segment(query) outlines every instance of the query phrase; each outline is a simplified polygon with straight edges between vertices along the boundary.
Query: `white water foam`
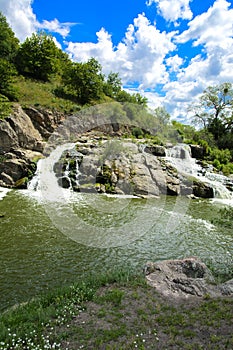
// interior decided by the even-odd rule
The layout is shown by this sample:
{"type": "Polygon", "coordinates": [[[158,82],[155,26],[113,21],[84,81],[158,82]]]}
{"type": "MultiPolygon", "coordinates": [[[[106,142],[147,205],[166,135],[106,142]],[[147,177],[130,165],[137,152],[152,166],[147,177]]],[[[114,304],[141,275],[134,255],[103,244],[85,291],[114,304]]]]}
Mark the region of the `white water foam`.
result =
{"type": "Polygon", "coordinates": [[[3,199],[7,194],[7,193],[11,190],[6,188],[0,187],[0,200],[4,200],[3,199]]]}
{"type": "Polygon", "coordinates": [[[180,174],[186,174],[194,176],[202,182],[208,184],[213,188],[214,194],[214,198],[218,198],[233,201],[233,193],[227,189],[225,185],[228,179],[226,176],[219,174],[212,173],[203,169],[198,163],[197,165],[196,159],[191,157],[191,150],[189,146],[185,144],[179,144],[167,150],[167,155],[166,159],[171,165],[175,167],[180,174]]]}

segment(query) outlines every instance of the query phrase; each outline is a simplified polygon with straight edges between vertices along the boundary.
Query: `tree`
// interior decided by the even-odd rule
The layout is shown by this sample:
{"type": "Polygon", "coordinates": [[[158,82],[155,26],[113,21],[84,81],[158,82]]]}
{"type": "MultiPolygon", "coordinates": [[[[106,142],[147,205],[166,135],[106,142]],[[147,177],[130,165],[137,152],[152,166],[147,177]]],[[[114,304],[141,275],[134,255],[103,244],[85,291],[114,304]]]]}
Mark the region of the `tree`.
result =
{"type": "Polygon", "coordinates": [[[189,108],[194,114],[194,121],[203,126],[205,130],[212,133],[216,142],[219,143],[225,134],[233,132],[233,88],[231,83],[224,83],[217,86],[212,87],[208,87],[203,93],[199,100],[198,104],[194,105],[189,108]]]}
{"type": "Polygon", "coordinates": [[[0,93],[8,98],[12,101],[17,101],[17,90],[13,87],[12,82],[13,84],[13,78],[17,73],[15,68],[13,64],[4,59],[0,58],[0,93]]]}
{"type": "Polygon", "coordinates": [[[120,90],[116,95],[115,99],[119,102],[128,102],[137,104],[143,107],[146,107],[147,105],[147,98],[139,94],[140,93],[131,94],[124,90],[120,90]]]}
{"type": "Polygon", "coordinates": [[[14,33],[7,22],[5,17],[0,11],[0,58],[4,59],[10,62],[13,62],[19,46],[19,40],[16,38],[14,33]]]}
{"type": "Polygon", "coordinates": [[[59,62],[63,56],[60,49],[56,45],[53,40],[52,36],[46,34],[46,33],[41,32],[36,34],[34,32],[31,37],[26,39],[24,43],[19,48],[17,56],[16,65],[20,74],[36,79],[44,81],[49,81],[54,74],[58,72],[59,68],[59,62]]]}
{"type": "Polygon", "coordinates": [[[104,78],[102,74],[102,68],[96,59],[92,58],[85,63],[70,62],[67,66],[64,72],[62,79],[63,89],[65,94],[71,98],[75,99],[75,100],[83,105],[91,102],[99,100],[103,95],[104,78]]]}
{"type": "Polygon", "coordinates": [[[108,96],[114,98],[117,96],[117,95],[121,90],[122,83],[120,77],[119,78],[119,73],[110,72],[107,78],[107,80],[105,84],[104,85],[104,93],[108,96]]]}

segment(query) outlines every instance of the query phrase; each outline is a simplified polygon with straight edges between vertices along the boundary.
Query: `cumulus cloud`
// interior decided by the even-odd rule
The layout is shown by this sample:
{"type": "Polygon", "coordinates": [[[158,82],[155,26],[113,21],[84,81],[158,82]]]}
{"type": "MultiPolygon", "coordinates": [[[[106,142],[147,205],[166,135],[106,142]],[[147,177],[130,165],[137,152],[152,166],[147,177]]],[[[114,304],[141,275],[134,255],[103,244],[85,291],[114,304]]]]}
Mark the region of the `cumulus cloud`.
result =
{"type": "Polygon", "coordinates": [[[176,22],[178,19],[189,20],[193,17],[193,14],[191,10],[189,5],[192,0],[148,0],[147,5],[150,6],[154,3],[156,4],[158,11],[161,16],[165,18],[166,21],[176,22]]]}
{"type": "MultiPolygon", "coordinates": [[[[188,29],[176,37],[176,42],[183,44],[189,41],[193,41],[194,46],[201,46],[200,54],[196,56],[191,60],[186,68],[181,70],[177,76],[176,93],[181,85],[189,83],[194,84],[200,88],[195,91],[192,91],[194,98],[200,90],[205,88],[210,85],[216,85],[227,81],[233,83],[233,54],[233,27],[232,23],[233,13],[233,9],[229,9],[230,3],[225,0],[216,0],[213,5],[208,10],[208,11],[194,18],[189,24],[189,29],[188,29]]],[[[174,88],[174,85],[169,89],[174,88]]]]}
{"type": "Polygon", "coordinates": [[[6,17],[8,22],[12,28],[17,38],[21,41],[23,41],[34,32],[36,32],[38,29],[47,30],[51,32],[58,33],[65,38],[69,34],[71,26],[75,24],[71,23],[61,23],[56,19],[49,21],[45,20],[41,23],[37,22],[36,16],[33,12],[32,6],[33,0],[1,0],[0,5],[0,10],[6,17]]]}
{"type": "Polygon", "coordinates": [[[68,43],[67,51],[75,61],[84,61],[93,56],[97,58],[103,67],[105,73],[112,71],[118,71],[124,83],[133,83],[138,82],[141,89],[151,88],[158,84],[165,83],[169,78],[165,63],[165,58],[168,53],[173,51],[176,47],[172,40],[176,32],[165,33],[157,29],[155,24],[151,24],[144,14],[140,14],[134,19],[134,23],[128,26],[125,36],[121,42],[114,48],[110,35],[103,27],[97,34],[97,43],[68,43]]]}
{"type": "Polygon", "coordinates": [[[30,35],[36,30],[37,24],[36,16],[33,12],[31,5],[32,5],[32,0],[1,0],[0,7],[1,12],[6,16],[8,22],[12,28],[14,32],[21,42],[26,38],[26,37],[30,35]]]}
{"type": "Polygon", "coordinates": [[[190,40],[194,40],[194,46],[203,45],[209,48],[214,47],[218,45],[224,48],[227,48],[231,42],[233,34],[233,26],[232,22],[233,14],[233,9],[229,9],[231,4],[225,0],[216,0],[213,5],[209,8],[207,12],[195,17],[188,25],[189,29],[180,34],[177,38],[177,42],[184,43],[190,40]]]}
{"type": "MultiPolygon", "coordinates": [[[[174,22],[181,20],[189,20],[186,31],[172,31],[169,25],[163,32],[158,28],[156,23],[151,23],[144,13],[138,15],[128,27],[122,40],[114,47],[111,35],[105,28],[101,28],[96,34],[97,38],[96,42],[65,42],[66,50],[74,61],[85,61],[94,56],[101,64],[106,75],[111,71],[118,72],[125,87],[127,86],[129,92],[139,92],[148,98],[150,107],[165,106],[172,117],[184,121],[188,120],[187,108],[189,104],[197,99],[206,87],[210,85],[216,85],[227,81],[233,83],[233,27],[232,23],[233,11],[230,0],[215,0],[207,11],[193,18],[193,14],[190,8],[191,0],[147,0],[148,6],[155,4],[159,12],[167,21],[174,22]],[[185,58],[186,45],[195,47],[195,51],[191,50],[185,58]]],[[[32,0],[0,0],[0,9],[6,17],[17,37],[22,41],[38,29],[45,29],[53,33],[58,33],[67,40],[72,23],[61,23],[56,19],[39,23],[32,9],[32,0]]]]}

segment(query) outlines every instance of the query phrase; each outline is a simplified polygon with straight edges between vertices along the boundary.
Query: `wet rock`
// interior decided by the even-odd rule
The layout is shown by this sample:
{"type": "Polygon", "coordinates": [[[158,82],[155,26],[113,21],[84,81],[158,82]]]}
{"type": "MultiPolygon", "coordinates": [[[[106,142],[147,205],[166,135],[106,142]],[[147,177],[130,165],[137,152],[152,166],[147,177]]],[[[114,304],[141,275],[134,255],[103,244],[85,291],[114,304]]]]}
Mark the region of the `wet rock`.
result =
{"type": "Polygon", "coordinates": [[[204,198],[214,198],[214,190],[209,183],[205,183],[197,180],[198,179],[194,179],[193,184],[193,192],[194,196],[204,198]]]}
{"type": "Polygon", "coordinates": [[[58,181],[59,186],[60,186],[66,189],[70,188],[70,182],[69,178],[64,176],[64,177],[59,178],[58,181]]]}
{"type": "Polygon", "coordinates": [[[158,145],[154,145],[152,146],[146,146],[144,151],[147,153],[151,154],[155,156],[164,157],[166,156],[166,151],[165,147],[158,145]]]}
{"type": "Polygon", "coordinates": [[[195,159],[201,160],[203,159],[205,154],[204,149],[202,146],[198,145],[193,145],[191,144],[190,146],[191,150],[191,154],[192,158],[197,158],[195,159]]]}

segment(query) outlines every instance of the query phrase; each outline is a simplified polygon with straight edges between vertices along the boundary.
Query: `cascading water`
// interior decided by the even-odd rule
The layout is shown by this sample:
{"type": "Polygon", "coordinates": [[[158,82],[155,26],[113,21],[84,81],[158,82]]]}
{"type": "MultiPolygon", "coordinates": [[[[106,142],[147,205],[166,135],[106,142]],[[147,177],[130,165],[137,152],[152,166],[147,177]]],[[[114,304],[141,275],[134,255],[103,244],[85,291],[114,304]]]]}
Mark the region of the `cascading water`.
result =
{"type": "Polygon", "coordinates": [[[215,198],[227,199],[229,200],[233,199],[233,194],[226,186],[227,182],[228,184],[230,179],[223,175],[213,173],[204,169],[198,164],[197,165],[196,159],[191,157],[191,149],[189,145],[185,144],[180,144],[168,149],[166,158],[168,162],[176,168],[180,174],[186,174],[191,175],[197,178],[204,183],[210,184],[213,189],[215,198]]]}
{"type": "MultiPolygon", "coordinates": [[[[40,159],[37,164],[37,170],[34,177],[31,181],[28,186],[28,190],[35,193],[39,196],[45,193],[48,200],[49,198],[53,201],[59,200],[61,191],[59,187],[58,180],[54,171],[54,165],[58,162],[64,151],[70,150],[70,149],[74,148],[75,144],[66,144],[59,146],[54,150],[51,153],[47,158],[40,159]]],[[[68,175],[69,171],[68,168],[64,171],[67,173],[67,178],[69,182],[70,180],[68,175]]]]}

